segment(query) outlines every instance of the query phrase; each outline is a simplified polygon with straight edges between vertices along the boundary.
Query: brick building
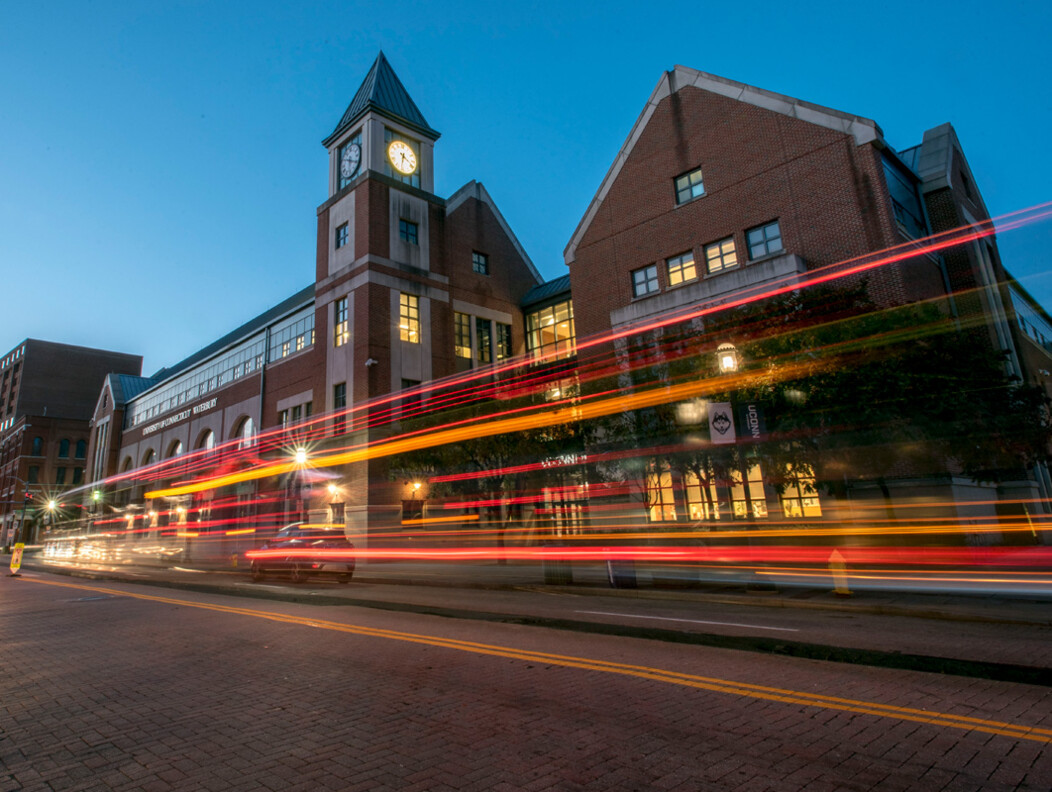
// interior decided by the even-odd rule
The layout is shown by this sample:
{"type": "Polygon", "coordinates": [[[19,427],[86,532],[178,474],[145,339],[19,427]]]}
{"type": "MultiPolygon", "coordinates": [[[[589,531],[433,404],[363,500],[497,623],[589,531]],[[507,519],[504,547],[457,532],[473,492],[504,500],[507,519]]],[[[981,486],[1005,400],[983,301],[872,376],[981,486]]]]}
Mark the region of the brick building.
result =
{"type": "MultiPolygon", "coordinates": [[[[679,66],[662,76],[565,249],[578,337],[625,332],[663,317],[803,283],[850,260],[864,260],[880,251],[909,248],[911,241],[990,219],[953,128],[948,123],[926,132],[920,145],[896,152],[874,121],[679,66]]],[[[958,321],[977,318],[993,348],[1004,352],[1011,375],[1048,385],[1048,315],[1009,277],[1000,261],[995,237],[989,236],[935,253],[909,255],[839,282],[865,286],[872,301],[885,307],[937,299],[958,321]]],[[[1028,500],[1046,512],[1052,492],[1046,470],[1040,465],[1023,480],[1004,483],[995,491],[947,470],[938,480],[917,478],[904,469],[892,484],[896,497],[961,505],[955,515],[962,520],[992,517],[996,501],[1028,500]]],[[[819,497],[802,498],[796,491],[791,506],[753,473],[742,471],[718,498],[726,511],[729,503],[742,504],[739,516],[752,515],[807,518],[823,514],[819,497]]],[[[700,519],[712,508],[693,502],[699,486],[656,472],[649,483],[659,502],[670,506],[651,510],[651,519],[700,519]]],[[[854,495],[864,501],[875,493],[859,481],[854,495]]]]}
{"type": "Polygon", "coordinates": [[[82,484],[85,478],[91,410],[103,381],[111,372],[139,373],[143,359],[139,356],[31,339],[26,339],[0,359],[0,545],[6,546],[13,541],[25,505],[26,523],[22,538],[26,542],[35,541],[38,527],[48,518],[47,503],[52,500],[61,501],[63,493],[82,484]],[[33,497],[29,503],[24,503],[27,491],[33,497]]]}
{"type": "MultiPolygon", "coordinates": [[[[526,341],[520,301],[542,279],[483,185],[472,180],[446,199],[434,193],[434,159],[439,133],[431,128],[381,52],[331,134],[322,142],[328,152],[329,195],[317,209],[317,254],[313,284],[176,365],[145,378],[111,377],[96,395],[90,455],[90,480],[100,482],[85,497],[98,516],[119,512],[157,524],[159,510],[187,509],[201,516],[210,506],[190,497],[144,503],[144,480],[169,481],[209,468],[208,451],[233,440],[242,449],[260,445],[289,451],[322,436],[341,436],[346,443],[376,442],[392,430],[387,424],[359,428],[345,413],[358,404],[390,393],[409,400],[423,399],[430,381],[523,353],[526,341]]],[[[390,481],[383,460],[340,469],[329,478],[334,488],[309,504],[327,519],[343,520],[357,536],[399,520],[407,483],[390,481]]],[[[228,493],[247,509],[259,488],[249,482],[228,493]]]]}
{"type": "MultiPolygon", "coordinates": [[[[305,450],[365,447],[386,439],[412,407],[434,393],[435,381],[523,354],[560,362],[553,375],[570,384],[577,341],[631,329],[677,312],[804,283],[817,272],[989,217],[952,126],[929,130],[919,145],[898,152],[889,145],[876,122],[680,66],[662,76],[565,249],[569,275],[544,283],[484,187],[473,180],[447,198],[434,194],[434,160],[438,138],[381,53],[324,145],[328,152],[329,194],[318,208],[314,283],[183,361],[148,378],[115,373],[97,393],[89,448],[91,491],[85,498],[97,517],[117,515],[149,533],[167,521],[207,518],[215,498],[237,503],[237,516],[250,516],[262,491],[278,492],[288,521],[313,516],[343,523],[359,544],[400,523],[415,496],[409,481],[393,480],[383,458],[326,469],[315,483],[283,477],[235,482],[222,490],[147,500],[143,491],[224,469],[224,457],[210,455],[217,446],[240,450],[240,466],[305,450]],[[364,421],[355,407],[367,403],[377,421],[364,421]]],[[[880,307],[938,299],[959,317],[979,317],[991,347],[1004,351],[1013,375],[1047,386],[1052,363],[1052,320],[1003,270],[993,236],[937,253],[910,254],[853,278],[880,307]]],[[[700,484],[652,470],[642,486],[658,498],[646,515],[653,521],[756,519],[814,520],[843,518],[814,491],[776,492],[757,470],[744,470],[703,498],[700,484]]],[[[988,518],[1001,500],[1047,504],[1052,491],[1046,470],[1040,467],[994,491],[949,472],[935,480],[905,474],[891,485],[897,497],[921,497],[957,508],[960,520],[988,518]]],[[[878,497],[869,482],[857,481],[855,503],[878,497]]]]}

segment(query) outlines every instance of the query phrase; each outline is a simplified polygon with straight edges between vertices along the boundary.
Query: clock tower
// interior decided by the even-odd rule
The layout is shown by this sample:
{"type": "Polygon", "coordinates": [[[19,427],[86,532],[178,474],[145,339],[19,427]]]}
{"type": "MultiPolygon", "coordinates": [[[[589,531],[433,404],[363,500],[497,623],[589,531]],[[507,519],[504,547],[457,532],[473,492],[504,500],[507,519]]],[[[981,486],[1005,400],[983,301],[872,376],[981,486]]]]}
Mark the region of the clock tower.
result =
{"type": "MultiPolygon", "coordinates": [[[[328,152],[328,196],[318,209],[315,297],[315,349],[319,359],[311,377],[314,409],[323,403],[337,443],[359,446],[379,442],[400,430],[402,418],[417,414],[428,401],[435,381],[477,365],[488,365],[509,357],[524,344],[519,300],[541,279],[482,184],[470,181],[446,199],[435,194],[433,152],[440,134],[431,127],[381,52],[332,132],[323,142],[328,152]]],[[[403,498],[387,472],[388,459],[378,458],[348,466],[341,479],[346,521],[356,537],[367,535],[369,525],[389,526],[403,498]]]]}
{"type": "Polygon", "coordinates": [[[330,169],[330,195],[336,195],[368,171],[382,174],[429,193],[434,192],[433,147],[440,134],[431,128],[391,67],[381,51],[332,134],[323,141],[329,152],[330,169]]]}

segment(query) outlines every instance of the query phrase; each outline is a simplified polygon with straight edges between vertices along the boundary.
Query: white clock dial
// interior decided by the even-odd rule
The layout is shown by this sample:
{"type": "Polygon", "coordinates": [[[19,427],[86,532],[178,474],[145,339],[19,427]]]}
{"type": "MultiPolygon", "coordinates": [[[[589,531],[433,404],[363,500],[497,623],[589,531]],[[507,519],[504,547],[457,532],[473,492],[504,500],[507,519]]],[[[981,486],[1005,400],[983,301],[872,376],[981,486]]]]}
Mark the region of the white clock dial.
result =
{"type": "Polygon", "coordinates": [[[417,161],[416,156],[411,147],[403,141],[395,140],[388,146],[388,158],[393,168],[400,173],[406,175],[412,174],[417,169],[417,161]]]}
{"type": "Polygon", "coordinates": [[[356,143],[352,143],[344,148],[341,156],[340,169],[341,178],[346,179],[352,178],[356,173],[360,164],[361,154],[360,146],[356,143]]]}

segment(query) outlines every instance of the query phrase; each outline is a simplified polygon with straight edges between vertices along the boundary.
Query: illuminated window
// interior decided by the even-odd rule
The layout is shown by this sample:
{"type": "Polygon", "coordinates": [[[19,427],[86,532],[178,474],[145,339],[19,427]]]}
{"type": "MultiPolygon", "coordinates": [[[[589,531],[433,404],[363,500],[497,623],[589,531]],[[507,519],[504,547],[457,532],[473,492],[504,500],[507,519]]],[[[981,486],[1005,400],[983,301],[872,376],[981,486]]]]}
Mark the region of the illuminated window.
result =
{"type": "Polygon", "coordinates": [[[472,357],[471,340],[471,317],[465,313],[454,312],[455,328],[455,356],[469,359],[472,357]]]}
{"type": "Polygon", "coordinates": [[[289,424],[289,412],[287,409],[279,412],[278,417],[278,423],[282,428],[286,428],[289,424]]]}
{"type": "Polygon", "coordinates": [[[634,297],[641,297],[658,291],[657,265],[651,265],[632,272],[632,288],[634,297]]]}
{"type": "Polygon", "coordinates": [[[509,359],[512,355],[512,345],[511,326],[498,322],[496,325],[497,336],[496,343],[496,357],[498,361],[509,359]]]}
{"type": "Polygon", "coordinates": [[[472,268],[475,273],[489,275],[489,270],[488,255],[478,252],[472,252],[472,268]]]}
{"type": "Polygon", "coordinates": [[[347,244],[348,240],[348,224],[345,223],[337,227],[335,234],[335,248],[338,249],[347,244]]]}
{"type": "Polygon", "coordinates": [[[281,349],[281,357],[285,357],[289,355],[291,347],[290,341],[283,341],[281,349]]]}
{"type": "Polygon", "coordinates": [[[781,499],[784,516],[788,518],[815,517],[821,517],[822,512],[813,474],[810,468],[802,469],[798,472],[790,471],[789,480],[786,484],[781,499]]]}
{"type": "Polygon", "coordinates": [[[399,322],[400,340],[411,343],[420,343],[419,297],[401,292],[399,298],[399,305],[400,311],[399,322]]]}
{"type": "Polygon", "coordinates": [[[556,358],[569,357],[575,353],[575,330],[572,301],[566,301],[527,314],[527,347],[535,358],[540,358],[550,354],[556,358]]]}
{"type": "Polygon", "coordinates": [[[696,276],[695,264],[692,252],[688,252],[667,260],[668,274],[668,281],[670,286],[675,286],[688,281],[695,280],[696,276]]]}
{"type": "Polygon", "coordinates": [[[738,266],[733,236],[716,242],[705,246],[706,271],[711,274],[738,266]]]}
{"type": "Polygon", "coordinates": [[[305,347],[306,343],[306,335],[301,335],[296,338],[296,342],[295,347],[296,351],[300,351],[305,347]]]}
{"type": "Polygon", "coordinates": [[[491,336],[492,328],[492,321],[487,319],[476,318],[475,322],[476,330],[476,341],[477,361],[480,365],[487,364],[492,362],[492,340],[491,336]]]}
{"type": "Polygon", "coordinates": [[[749,249],[749,257],[754,260],[783,250],[782,239],[778,220],[763,226],[746,231],[747,244],[749,249]]]}
{"type": "Polygon", "coordinates": [[[702,178],[702,172],[700,168],[677,177],[675,181],[676,203],[681,204],[685,203],[693,199],[704,195],[704,188],[702,178]]]}
{"type": "Polygon", "coordinates": [[[652,461],[648,467],[646,482],[647,500],[649,507],[649,516],[651,522],[676,521],[675,496],[671,471],[667,462],[652,461]]]}
{"type": "Polygon", "coordinates": [[[703,482],[696,473],[689,471],[684,475],[684,481],[689,517],[691,521],[714,520],[720,520],[720,515],[717,488],[714,481],[710,478],[708,483],[703,482]]]}
{"type": "Polygon", "coordinates": [[[414,245],[418,244],[417,224],[407,220],[399,219],[399,235],[402,240],[414,245]]]}
{"type": "Polygon", "coordinates": [[[735,519],[764,518],[768,516],[766,500],[760,467],[756,463],[748,467],[747,477],[744,482],[740,471],[732,471],[731,488],[732,512],[735,519]]]}
{"type": "Polygon", "coordinates": [[[349,342],[348,316],[348,299],[345,297],[336,300],[334,312],[334,346],[339,347],[349,342]]]}

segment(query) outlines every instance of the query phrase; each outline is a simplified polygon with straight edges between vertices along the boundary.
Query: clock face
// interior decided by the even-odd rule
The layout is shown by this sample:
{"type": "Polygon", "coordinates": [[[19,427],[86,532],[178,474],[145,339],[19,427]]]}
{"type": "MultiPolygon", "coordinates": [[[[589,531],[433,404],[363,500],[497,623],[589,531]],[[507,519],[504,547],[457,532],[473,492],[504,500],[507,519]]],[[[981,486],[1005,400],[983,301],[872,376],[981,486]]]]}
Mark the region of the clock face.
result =
{"type": "Polygon", "coordinates": [[[361,148],[356,142],[344,147],[342,152],[340,166],[340,174],[342,179],[351,179],[356,173],[359,167],[361,156],[361,148]]]}
{"type": "Polygon", "coordinates": [[[410,175],[417,169],[417,161],[416,156],[411,147],[403,141],[395,140],[388,146],[388,157],[391,164],[395,170],[404,175],[410,175]]]}

